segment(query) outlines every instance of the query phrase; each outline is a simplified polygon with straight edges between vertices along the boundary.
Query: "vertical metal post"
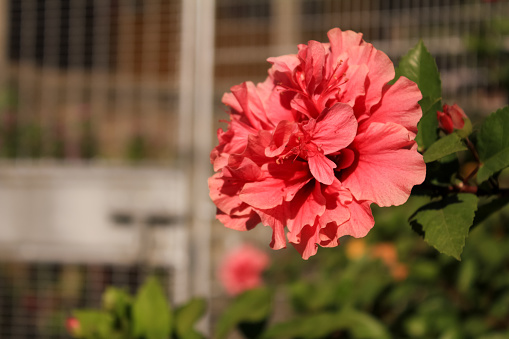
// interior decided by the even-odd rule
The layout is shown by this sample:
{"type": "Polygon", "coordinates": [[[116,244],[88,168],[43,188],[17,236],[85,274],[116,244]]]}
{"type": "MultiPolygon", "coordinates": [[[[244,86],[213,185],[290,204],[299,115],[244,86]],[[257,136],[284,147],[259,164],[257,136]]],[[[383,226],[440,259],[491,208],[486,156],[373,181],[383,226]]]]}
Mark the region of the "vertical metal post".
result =
{"type": "MultiPolygon", "coordinates": [[[[193,102],[194,66],[194,54],[195,16],[196,6],[195,1],[185,0],[181,0],[181,7],[180,49],[179,66],[179,81],[178,120],[178,136],[177,140],[178,158],[181,170],[189,172],[188,167],[190,164],[191,143],[193,102]]],[[[187,268],[186,274],[179,274],[179,267],[176,268],[175,277],[176,275],[174,299],[176,303],[181,303],[188,299],[190,291],[189,284],[190,275],[189,262],[190,250],[187,256],[183,256],[183,260],[180,264],[187,268]]],[[[191,208],[191,199],[186,200],[186,214],[188,218],[185,240],[187,248],[192,237],[189,237],[190,232],[191,208]]],[[[189,190],[192,179],[187,177],[186,183],[189,190]]],[[[170,131],[174,126],[167,126],[170,131]]]]}
{"type": "Polygon", "coordinates": [[[213,101],[214,39],[215,0],[197,0],[195,49],[196,53],[194,80],[194,124],[193,142],[195,151],[193,161],[194,171],[193,186],[193,219],[193,230],[195,261],[193,276],[194,276],[194,293],[209,296],[210,260],[210,238],[211,218],[213,210],[208,194],[207,180],[210,174],[211,167],[209,157],[211,149],[212,131],[213,101]]]}
{"type": "Polygon", "coordinates": [[[301,25],[300,15],[301,1],[299,0],[274,0],[271,2],[273,11],[272,22],[272,28],[273,44],[272,51],[273,55],[280,55],[288,53],[295,53],[296,49],[295,47],[301,35],[300,29],[301,25]]]}
{"type": "MultiPolygon", "coordinates": [[[[215,0],[182,0],[182,25],[180,67],[179,134],[179,154],[184,166],[191,165],[189,185],[190,191],[190,227],[189,231],[191,294],[206,297],[210,296],[210,235],[213,210],[212,205],[208,197],[207,179],[210,174],[209,154],[211,149],[213,105],[214,36],[215,0]]],[[[200,325],[203,331],[208,332],[208,318],[200,325]]]]}

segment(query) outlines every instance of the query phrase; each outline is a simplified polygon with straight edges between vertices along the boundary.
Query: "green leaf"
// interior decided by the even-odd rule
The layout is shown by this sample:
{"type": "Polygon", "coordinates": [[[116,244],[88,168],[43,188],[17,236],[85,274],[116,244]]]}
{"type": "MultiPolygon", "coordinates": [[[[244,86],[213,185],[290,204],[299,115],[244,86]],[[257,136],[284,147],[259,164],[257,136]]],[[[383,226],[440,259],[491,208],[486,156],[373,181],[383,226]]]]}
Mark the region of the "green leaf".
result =
{"type": "Polygon", "coordinates": [[[200,298],[193,298],[187,303],[181,306],[176,310],[175,315],[175,331],[178,338],[183,338],[187,339],[196,338],[203,338],[203,336],[194,329],[196,323],[204,314],[206,310],[206,303],[204,299],[200,298]]]}
{"type": "Polygon", "coordinates": [[[479,170],[477,174],[477,179],[478,183],[482,183],[495,173],[509,166],[509,106],[498,110],[487,117],[480,129],[477,140],[477,148],[481,162],[479,170]]]}
{"type": "Polygon", "coordinates": [[[363,312],[352,310],[346,310],[341,313],[342,320],[348,324],[348,328],[355,339],[356,338],[360,339],[377,338],[391,338],[391,336],[386,329],[383,324],[369,314],[363,312]]]}
{"type": "Polygon", "coordinates": [[[450,154],[465,150],[467,149],[459,135],[455,133],[452,133],[440,139],[431,145],[423,155],[424,161],[427,163],[440,159],[450,154]]]}
{"type": "Polygon", "coordinates": [[[132,310],[133,314],[133,328],[134,336],[142,336],[148,339],[165,339],[169,337],[171,330],[171,313],[164,293],[161,286],[155,277],[149,277],[143,285],[139,289],[134,301],[132,310]]]}
{"type": "Polygon", "coordinates": [[[418,124],[418,132],[415,139],[419,146],[419,151],[425,150],[433,144],[437,140],[438,136],[438,122],[436,114],[437,111],[441,110],[441,99],[439,98],[433,100],[429,97],[425,97],[419,101],[423,114],[423,115],[418,124]]]}
{"type": "Polygon", "coordinates": [[[312,314],[304,317],[300,317],[284,323],[279,323],[268,329],[262,336],[263,339],[282,338],[318,338],[327,337],[334,333],[341,331],[348,331],[352,338],[364,339],[373,338],[390,338],[388,331],[381,323],[370,315],[362,312],[351,309],[347,309],[342,311],[334,313],[327,312],[312,314]]]}
{"type": "Polygon", "coordinates": [[[113,332],[113,326],[114,324],[112,316],[106,312],[102,311],[86,310],[76,310],[72,313],[80,323],[79,337],[88,338],[92,338],[109,339],[113,332]]]}
{"type": "Polygon", "coordinates": [[[419,233],[424,233],[424,240],[441,252],[445,254],[450,255],[459,260],[471,225],[472,225],[475,213],[477,209],[478,197],[472,194],[462,193],[446,197],[438,201],[432,202],[420,208],[411,216],[409,220],[413,228],[419,233]]]}
{"type": "Polygon", "coordinates": [[[435,60],[426,48],[422,40],[402,58],[396,70],[396,74],[393,83],[402,75],[413,81],[417,84],[422,94],[423,98],[419,103],[422,109],[423,115],[418,125],[418,132],[416,140],[421,150],[430,146],[437,138],[437,132],[438,122],[436,116],[436,111],[441,109],[441,84],[440,75],[435,60]]]}
{"type": "Polygon", "coordinates": [[[435,60],[425,46],[421,39],[414,48],[409,51],[406,55],[402,57],[396,70],[395,80],[402,76],[404,76],[416,83],[421,91],[423,98],[428,97],[433,101],[441,97],[441,84],[440,75],[435,60]]]}
{"type": "Polygon", "coordinates": [[[245,292],[238,296],[219,318],[216,329],[215,338],[219,339],[226,338],[231,330],[241,323],[256,323],[261,322],[268,317],[271,309],[272,300],[271,291],[267,288],[257,288],[245,292]]]}
{"type": "Polygon", "coordinates": [[[103,294],[102,299],[104,309],[111,312],[120,318],[127,318],[129,314],[129,310],[132,302],[132,297],[125,291],[121,289],[113,287],[108,287],[103,294]]]}

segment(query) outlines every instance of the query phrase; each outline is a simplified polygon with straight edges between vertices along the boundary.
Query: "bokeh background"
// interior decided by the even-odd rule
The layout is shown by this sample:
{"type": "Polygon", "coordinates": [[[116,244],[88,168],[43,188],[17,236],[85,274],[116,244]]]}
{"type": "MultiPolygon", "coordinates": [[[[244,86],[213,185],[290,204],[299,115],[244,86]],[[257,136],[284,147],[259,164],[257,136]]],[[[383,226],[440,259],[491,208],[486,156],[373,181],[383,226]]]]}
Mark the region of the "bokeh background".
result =
{"type": "MultiPolygon", "coordinates": [[[[364,39],[388,55],[395,62],[421,39],[436,58],[441,75],[445,103],[458,103],[474,121],[509,102],[509,2],[501,0],[95,0],[0,0],[0,338],[68,338],[63,323],[74,307],[99,307],[101,294],[108,285],[124,286],[133,292],[149,273],[157,273],[173,303],[179,303],[196,294],[210,298],[210,314],[203,328],[207,329],[227,300],[213,273],[224,252],[248,239],[267,249],[271,232],[263,227],[247,234],[226,230],[214,220],[214,206],[209,202],[206,181],[211,172],[208,155],[214,144],[214,132],[228,116],[220,101],[227,88],[244,81],[264,81],[268,67],[267,57],[296,52],[296,45],[311,40],[326,41],[326,32],[333,27],[364,32],[364,39]]],[[[467,248],[462,265],[443,258],[429,249],[404,221],[411,209],[389,210],[377,214],[377,230],[362,243],[351,242],[303,264],[292,249],[272,254],[274,268],[268,279],[273,284],[317,276],[312,270],[327,262],[323,270],[339,271],[348,265],[363,273],[359,257],[381,260],[388,271],[374,269],[370,279],[386,278],[407,288],[393,297],[406,305],[421,304],[434,292],[423,287],[412,290],[407,282],[415,279],[424,286],[445,286],[448,293],[463,300],[462,293],[478,292],[458,314],[471,312],[485,315],[488,311],[469,306],[484,302],[489,309],[492,301],[481,292],[484,287],[503,300],[491,325],[503,329],[503,318],[508,314],[509,294],[507,239],[507,217],[500,216],[479,233],[479,251],[467,248]],[[486,285],[495,280],[500,284],[490,290],[486,285]],[[372,249],[380,241],[388,247],[372,249]]],[[[393,323],[417,338],[426,326],[414,319],[408,324],[393,323]]],[[[424,310],[423,320],[449,304],[448,294],[424,310]]],[[[398,314],[362,301],[357,305],[382,314],[398,314]]],[[[485,321],[480,315],[472,327],[485,321]]]]}

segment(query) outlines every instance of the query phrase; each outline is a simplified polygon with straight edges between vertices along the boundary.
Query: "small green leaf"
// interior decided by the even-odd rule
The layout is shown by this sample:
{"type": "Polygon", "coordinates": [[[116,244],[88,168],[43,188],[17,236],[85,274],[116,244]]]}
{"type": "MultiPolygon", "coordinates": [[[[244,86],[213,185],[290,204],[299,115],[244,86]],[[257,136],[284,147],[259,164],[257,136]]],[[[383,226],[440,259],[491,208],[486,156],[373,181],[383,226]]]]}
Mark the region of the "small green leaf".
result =
{"type": "Polygon", "coordinates": [[[79,337],[88,338],[92,338],[109,339],[113,331],[113,326],[114,324],[112,316],[106,312],[102,311],[86,310],[77,310],[72,313],[80,323],[79,337]]]}
{"type": "Polygon", "coordinates": [[[475,213],[477,209],[478,197],[472,194],[462,193],[446,197],[438,201],[432,202],[420,208],[411,216],[409,220],[413,228],[419,233],[424,233],[424,237],[425,241],[442,253],[450,255],[459,260],[471,225],[472,225],[475,213]]]}
{"type": "Polygon", "coordinates": [[[120,318],[124,318],[128,317],[129,310],[132,302],[132,297],[125,291],[121,289],[113,287],[108,287],[106,291],[103,293],[102,300],[104,309],[111,312],[116,316],[120,318]]]}
{"type": "Polygon", "coordinates": [[[206,303],[204,299],[200,298],[193,298],[188,302],[177,309],[175,313],[175,331],[178,337],[184,339],[199,338],[203,338],[203,336],[194,329],[196,323],[204,314],[206,310],[206,303]]]}
{"type": "Polygon", "coordinates": [[[441,85],[440,74],[434,58],[429,52],[421,39],[414,48],[409,51],[406,55],[402,57],[396,70],[395,80],[402,76],[404,76],[416,83],[421,91],[423,98],[429,97],[432,102],[441,97],[441,85]]]}
{"type": "Polygon", "coordinates": [[[257,288],[245,292],[238,296],[221,316],[217,324],[215,336],[216,339],[226,338],[231,330],[241,323],[256,323],[261,322],[268,317],[271,309],[272,300],[271,291],[267,288],[257,288]]]}
{"type": "Polygon", "coordinates": [[[419,103],[422,109],[423,115],[418,125],[418,132],[416,139],[420,149],[425,149],[431,145],[437,138],[437,132],[438,122],[436,116],[436,111],[441,109],[441,84],[440,75],[435,60],[426,48],[422,40],[404,56],[402,58],[396,70],[396,74],[393,83],[402,75],[413,81],[417,84],[422,94],[423,98],[419,103]]]}
{"type": "Polygon", "coordinates": [[[475,260],[467,259],[460,265],[459,272],[457,278],[457,287],[458,291],[462,293],[466,293],[472,288],[475,281],[478,277],[478,271],[477,266],[475,260]]]}
{"type": "Polygon", "coordinates": [[[164,293],[161,286],[155,277],[149,277],[143,285],[139,289],[134,301],[132,310],[133,314],[133,328],[134,336],[142,336],[148,339],[166,339],[170,335],[171,329],[171,313],[164,293]]]}
{"type": "Polygon", "coordinates": [[[480,129],[477,140],[477,148],[481,162],[479,170],[477,174],[477,179],[478,183],[482,183],[495,173],[509,166],[509,106],[498,110],[487,117],[480,129]]]}
{"type": "Polygon", "coordinates": [[[431,145],[423,155],[424,161],[427,163],[440,159],[450,154],[465,150],[467,149],[459,135],[455,133],[452,133],[440,139],[431,145]]]}
{"type": "Polygon", "coordinates": [[[384,325],[370,315],[362,312],[351,309],[346,309],[339,312],[333,313],[326,312],[322,313],[317,313],[303,317],[296,318],[288,322],[277,324],[267,330],[262,336],[263,339],[295,338],[294,337],[310,339],[328,337],[332,334],[339,331],[348,331],[352,338],[362,339],[375,338],[385,339],[391,337],[384,325]]]}

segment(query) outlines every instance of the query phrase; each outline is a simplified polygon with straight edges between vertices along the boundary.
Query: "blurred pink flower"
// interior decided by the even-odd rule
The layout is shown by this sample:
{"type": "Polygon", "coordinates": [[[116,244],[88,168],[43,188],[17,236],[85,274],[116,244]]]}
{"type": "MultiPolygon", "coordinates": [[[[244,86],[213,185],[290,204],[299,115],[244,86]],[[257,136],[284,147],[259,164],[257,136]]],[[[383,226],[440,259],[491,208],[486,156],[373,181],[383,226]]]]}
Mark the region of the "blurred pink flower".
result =
{"type": "Polygon", "coordinates": [[[439,127],[443,130],[448,134],[453,133],[454,129],[460,130],[464,127],[465,123],[465,119],[468,119],[462,108],[455,104],[451,106],[444,104],[443,107],[443,112],[437,111],[437,118],[439,123],[439,127]]]}
{"type": "Polygon", "coordinates": [[[66,328],[69,334],[73,336],[74,337],[79,337],[81,332],[81,328],[80,323],[78,319],[74,317],[69,317],[66,321],[66,328]]]}
{"type": "Polygon", "coordinates": [[[250,245],[246,244],[228,253],[221,264],[218,271],[218,276],[226,291],[231,295],[236,295],[244,291],[258,287],[262,285],[262,273],[269,265],[270,261],[268,255],[264,252],[250,245]]]}
{"type": "Polygon", "coordinates": [[[286,239],[307,259],[316,253],[318,246],[333,247],[338,245],[340,236],[364,237],[375,223],[370,208],[371,202],[381,206],[402,205],[408,198],[413,186],[422,183],[425,177],[425,165],[414,140],[422,113],[418,102],[422,96],[416,84],[403,76],[391,85],[387,83],[395,76],[393,64],[385,54],[364,41],[361,34],[336,28],[328,31],[329,43],[311,41],[306,45],[298,45],[298,54],[267,59],[272,65],[265,81],[256,85],[249,81],[233,87],[223,97],[223,103],[231,107],[227,131],[218,130],[219,145],[211,152],[211,161],[216,172],[209,180],[210,196],[218,208],[216,217],[227,227],[238,230],[249,230],[261,222],[273,229],[271,248],[278,249],[286,247],[286,239]]]}

